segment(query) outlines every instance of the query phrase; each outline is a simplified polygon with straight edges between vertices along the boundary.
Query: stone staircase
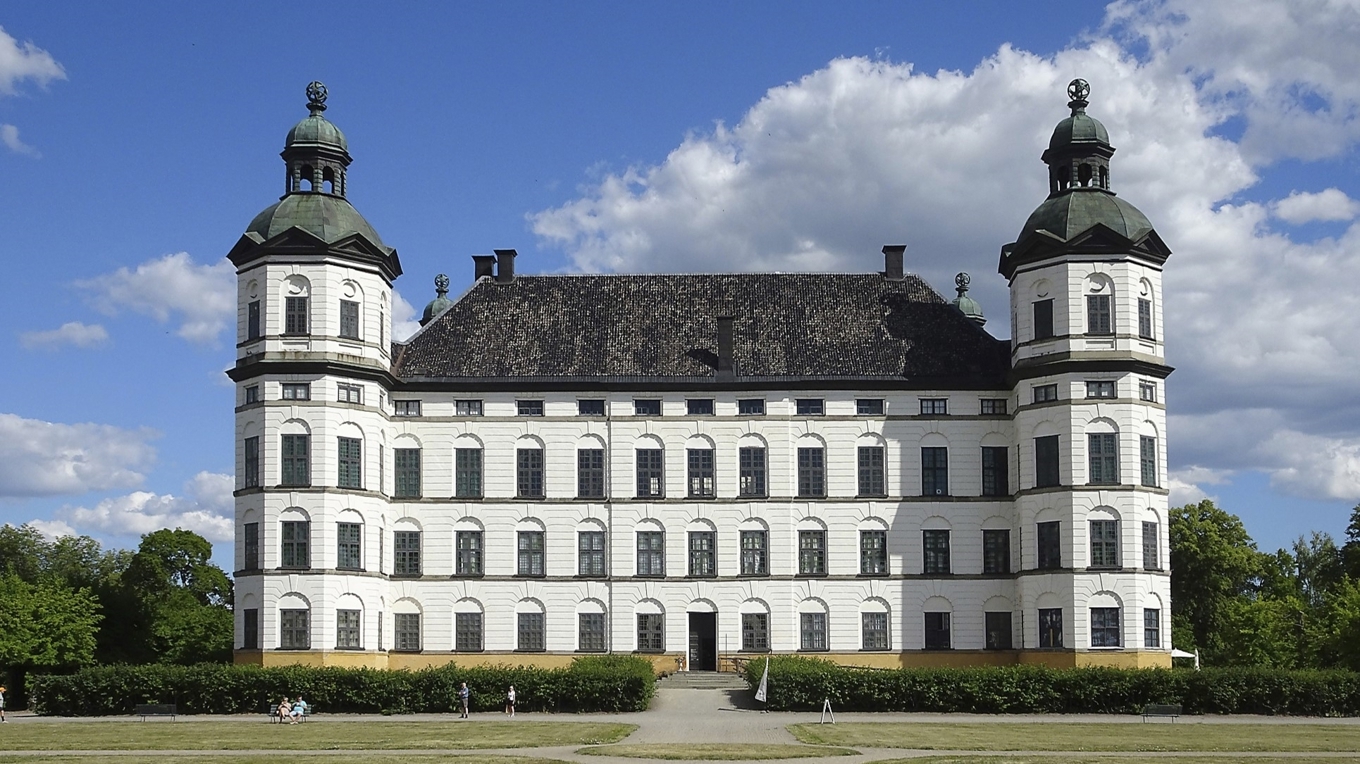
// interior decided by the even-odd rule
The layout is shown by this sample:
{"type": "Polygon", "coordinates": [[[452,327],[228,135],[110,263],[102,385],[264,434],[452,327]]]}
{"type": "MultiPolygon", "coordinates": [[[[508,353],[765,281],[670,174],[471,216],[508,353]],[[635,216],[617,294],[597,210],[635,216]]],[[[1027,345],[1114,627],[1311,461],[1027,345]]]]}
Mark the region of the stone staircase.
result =
{"type": "Polygon", "coordinates": [[[725,672],[689,671],[673,673],[659,680],[656,686],[660,689],[696,689],[719,690],[741,690],[748,689],[746,683],[739,674],[725,672]]]}

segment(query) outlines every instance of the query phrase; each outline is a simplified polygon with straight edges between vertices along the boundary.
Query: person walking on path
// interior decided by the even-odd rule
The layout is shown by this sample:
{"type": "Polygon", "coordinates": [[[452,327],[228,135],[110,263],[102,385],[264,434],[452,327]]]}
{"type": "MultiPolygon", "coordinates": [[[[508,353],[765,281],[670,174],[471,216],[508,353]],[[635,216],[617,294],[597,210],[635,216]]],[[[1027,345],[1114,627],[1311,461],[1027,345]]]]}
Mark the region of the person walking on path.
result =
{"type": "Polygon", "coordinates": [[[462,682],[457,694],[461,708],[461,713],[460,718],[469,718],[469,704],[470,692],[467,686],[466,682],[462,682]]]}
{"type": "Polygon", "coordinates": [[[506,706],[505,713],[509,715],[512,719],[515,715],[516,691],[513,685],[510,685],[506,696],[506,706]]]}
{"type": "Polygon", "coordinates": [[[0,684],[0,722],[7,722],[7,718],[5,716],[5,697],[6,687],[0,684]]]}

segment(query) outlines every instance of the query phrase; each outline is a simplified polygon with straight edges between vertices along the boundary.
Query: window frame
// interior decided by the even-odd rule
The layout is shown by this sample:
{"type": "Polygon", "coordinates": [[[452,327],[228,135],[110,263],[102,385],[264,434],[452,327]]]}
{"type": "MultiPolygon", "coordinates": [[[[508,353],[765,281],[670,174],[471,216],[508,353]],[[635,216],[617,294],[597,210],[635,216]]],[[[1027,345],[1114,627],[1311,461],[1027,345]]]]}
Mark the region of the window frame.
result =
{"type": "Polygon", "coordinates": [[[666,577],[665,552],[665,531],[641,530],[635,532],[636,576],[644,578],[662,578],[666,577]]]}
{"type": "Polygon", "coordinates": [[[454,651],[462,653],[479,653],[484,651],[484,614],[480,612],[455,612],[454,627],[455,636],[454,651]]]}
{"type": "Polygon", "coordinates": [[[741,651],[746,652],[770,652],[769,613],[741,613],[741,651]]]}
{"type": "Polygon", "coordinates": [[[602,417],[606,416],[607,406],[605,399],[578,399],[578,416],[587,417],[602,417]]]}
{"type": "Polygon", "coordinates": [[[1054,301],[1050,298],[1032,301],[1033,332],[1035,341],[1047,340],[1056,337],[1054,319],[1054,301]]]}
{"type": "Polygon", "coordinates": [[[1011,611],[984,611],[984,650],[1013,650],[1013,619],[1011,611]],[[1004,623],[997,623],[1004,619],[1004,623]],[[1005,636],[999,640],[998,636],[1005,636]]]}
{"type": "Polygon", "coordinates": [[[856,416],[885,416],[885,400],[882,398],[856,398],[856,416]]]}
{"type": "Polygon", "coordinates": [[[828,614],[824,612],[799,612],[800,652],[825,652],[829,651],[828,626],[828,614]]]}
{"type": "Polygon", "coordinates": [[[412,418],[422,416],[422,403],[421,399],[393,399],[393,416],[397,417],[412,418]]]}
{"type": "Polygon", "coordinates": [[[605,613],[578,613],[578,633],[577,652],[588,653],[603,653],[608,651],[608,646],[606,618],[605,613]]]}
{"type": "Polygon", "coordinates": [[[359,523],[350,523],[342,522],[336,524],[336,568],[340,570],[362,571],[363,531],[363,525],[359,523]]]}
{"type": "Polygon", "coordinates": [[[1032,387],[1032,403],[1037,404],[1055,402],[1059,400],[1058,393],[1058,386],[1055,382],[1050,384],[1036,385],[1032,387]]]}
{"type": "Polygon", "coordinates": [[[260,640],[261,634],[259,614],[259,608],[244,608],[242,612],[242,623],[243,631],[242,650],[260,650],[260,640]]]}
{"type": "Polygon", "coordinates": [[[281,464],[280,487],[311,487],[310,452],[310,434],[282,434],[281,439],[281,464]]]}
{"type": "Polygon", "coordinates": [[[516,534],[516,570],[515,577],[524,578],[546,578],[546,535],[544,530],[518,530],[516,534]]]}
{"type": "Polygon", "coordinates": [[[951,547],[951,529],[922,529],[922,574],[933,576],[952,575],[951,547]]]}
{"type": "Polygon", "coordinates": [[[921,496],[949,496],[948,447],[934,446],[921,446],[921,496]]]}
{"type": "Polygon", "coordinates": [[[826,577],[828,568],[827,561],[827,531],[820,529],[798,530],[799,555],[798,562],[798,577],[826,577]]]}
{"type": "Polygon", "coordinates": [[[524,417],[541,417],[545,415],[544,410],[544,400],[539,398],[531,399],[516,399],[517,416],[524,417]]]}
{"type": "Polygon", "coordinates": [[[1140,482],[1142,486],[1155,488],[1159,487],[1159,462],[1157,438],[1153,436],[1140,435],[1140,482]]]}
{"type": "Polygon", "coordinates": [[[770,575],[768,547],[768,531],[761,529],[739,530],[740,556],[740,575],[750,577],[766,577],[770,575]]]}
{"type": "Polygon", "coordinates": [[[859,534],[859,556],[860,560],[859,575],[879,577],[890,575],[888,548],[887,543],[887,531],[882,529],[860,529],[859,534]]]}
{"type": "Polygon", "coordinates": [[[979,415],[1008,415],[1008,398],[981,398],[979,401],[979,415]]]}
{"type": "Polygon", "coordinates": [[[1112,306],[1112,296],[1107,294],[1089,294],[1087,298],[1087,335],[1096,336],[1111,336],[1115,334],[1115,323],[1112,306]]]}
{"type": "Polygon", "coordinates": [[[1119,433],[1087,433],[1088,467],[1087,485],[1120,485],[1119,454],[1119,433]]]}
{"type": "Polygon", "coordinates": [[[285,315],[283,336],[310,336],[310,309],[308,296],[285,296],[285,315]]]}
{"type": "Polygon", "coordinates": [[[251,436],[243,439],[243,488],[252,488],[259,487],[261,478],[260,469],[261,464],[259,442],[260,444],[260,436],[251,436]]]}
{"type": "Polygon", "coordinates": [[[1157,403],[1157,382],[1148,380],[1139,380],[1139,399],[1144,402],[1157,403]]]}
{"type": "Polygon", "coordinates": [[[337,402],[358,405],[362,405],[363,391],[363,386],[361,385],[342,383],[337,383],[336,387],[337,391],[337,402]]]}
{"type": "Polygon", "coordinates": [[[687,547],[688,553],[687,576],[691,578],[716,578],[718,573],[716,549],[717,545],[717,534],[713,531],[688,531],[687,536],[687,547]]]}
{"type": "Polygon", "coordinates": [[[310,394],[311,386],[310,382],[295,383],[286,382],[281,384],[280,395],[280,400],[305,401],[311,401],[311,395],[310,394]]]}
{"type": "Polygon", "coordinates": [[[483,461],[483,448],[455,448],[455,498],[464,499],[480,499],[484,497],[483,461]],[[475,460],[475,464],[469,463],[475,460]]]}
{"type": "Polygon", "coordinates": [[[545,472],[545,456],[543,448],[516,448],[516,498],[540,500],[546,498],[545,472]]]}
{"type": "Polygon", "coordinates": [[[337,439],[337,487],[341,488],[359,490],[363,490],[363,470],[362,439],[340,436],[337,439]]]}
{"type": "Polygon", "coordinates": [[[740,447],[738,451],[739,481],[739,496],[746,498],[768,498],[767,463],[767,452],[765,447],[740,447]]]}
{"type": "Polygon", "coordinates": [[[607,555],[606,532],[601,530],[579,530],[577,547],[578,577],[587,578],[602,578],[607,576],[607,555]]]}
{"type": "Polygon", "coordinates": [[[766,402],[764,398],[746,398],[737,400],[738,416],[765,416],[766,412],[766,402]]]}
{"type": "Polygon", "coordinates": [[[920,415],[925,416],[944,416],[948,415],[948,398],[919,398],[920,415]]]}
{"type": "Polygon", "coordinates": [[[343,339],[362,340],[360,324],[360,302],[342,299],[339,302],[340,311],[339,332],[338,336],[343,339]]]}
{"type": "Polygon", "coordinates": [[[858,497],[887,497],[886,480],[886,448],[880,444],[872,446],[858,446],[857,451],[857,461],[858,497]]]}
{"type": "Polygon", "coordinates": [[[1047,521],[1036,523],[1036,570],[1061,570],[1063,566],[1063,557],[1061,527],[1061,521],[1047,521]]]}
{"type": "Polygon", "coordinates": [[[662,416],[662,399],[643,398],[643,399],[633,399],[634,409],[634,416],[662,416]]]}
{"type": "Polygon", "coordinates": [[[419,577],[423,575],[422,532],[418,530],[393,530],[393,556],[392,577],[419,577]]]}
{"type": "Polygon", "coordinates": [[[484,530],[461,530],[455,532],[455,565],[454,576],[461,578],[479,578],[483,576],[485,571],[484,530]]]}
{"type": "Polygon", "coordinates": [[[861,651],[891,651],[891,622],[890,613],[883,611],[869,611],[861,613],[861,651]]]}
{"type": "Polygon", "coordinates": [[[952,613],[948,611],[925,611],[923,615],[923,649],[937,651],[952,650],[951,617],[952,613]]]}
{"type": "Polygon", "coordinates": [[[982,571],[984,575],[1011,575],[1011,560],[1010,529],[983,529],[982,533],[983,561],[982,571]]]}
{"type": "Polygon", "coordinates": [[[1090,612],[1090,645],[1091,649],[1104,648],[1122,648],[1122,608],[1116,607],[1091,607],[1090,612]]]}
{"type": "Polygon", "coordinates": [[[1122,568],[1119,538],[1120,532],[1118,520],[1102,519],[1088,519],[1089,547],[1088,569],[1115,570],[1122,568]]]}
{"type": "Polygon", "coordinates": [[[716,497],[715,460],[715,452],[713,448],[686,449],[688,498],[699,498],[710,499],[716,497]]]}
{"type": "Polygon", "coordinates": [[[261,308],[261,301],[257,299],[247,302],[246,332],[245,337],[245,342],[252,342],[260,339],[262,335],[261,308]]]}
{"type": "Polygon", "coordinates": [[[1142,525],[1143,541],[1143,569],[1149,571],[1162,571],[1160,548],[1160,523],[1152,521],[1143,521],[1142,525]]]}
{"type": "Polygon", "coordinates": [[[546,614],[542,612],[518,612],[516,622],[516,652],[546,652],[546,614]]]}
{"type": "Polygon", "coordinates": [[[310,627],[310,610],[306,608],[280,608],[279,612],[279,650],[311,650],[310,627]]]}
{"type": "Polygon", "coordinates": [[[417,653],[422,651],[422,613],[394,613],[393,640],[392,650],[396,652],[417,653]]]}
{"type": "Polygon", "coordinates": [[[1148,649],[1161,649],[1161,636],[1160,608],[1143,608],[1143,648],[1148,649]]]}
{"type": "Polygon", "coordinates": [[[1117,395],[1116,383],[1112,380],[1087,380],[1085,383],[1085,397],[1088,399],[1115,399],[1117,395]]]}
{"type": "Polygon", "coordinates": [[[362,611],[350,609],[336,609],[336,650],[362,650],[362,611]]]}
{"type": "Polygon", "coordinates": [[[795,416],[825,416],[825,399],[821,398],[800,398],[795,400],[795,416]]]}
{"type": "Polygon", "coordinates": [[[260,549],[259,522],[243,523],[243,570],[260,570],[260,549]]]}
{"type": "Polygon", "coordinates": [[[686,401],[686,411],[688,416],[715,416],[715,403],[713,398],[688,398],[686,401]]]}
{"type": "Polygon", "coordinates": [[[423,459],[422,448],[393,448],[394,472],[393,498],[404,499],[420,499],[423,495],[423,459]]]}
{"type": "Polygon", "coordinates": [[[311,546],[310,539],[310,521],[280,521],[280,569],[306,570],[311,568],[310,555],[311,546]]]}
{"type": "Polygon", "coordinates": [[[797,447],[797,496],[801,498],[823,498],[827,497],[826,481],[825,447],[797,447]]]}
{"type": "Polygon", "coordinates": [[[601,448],[578,448],[577,453],[577,498],[584,499],[604,499],[606,494],[605,487],[605,451],[601,448]]]}
{"type": "Polygon", "coordinates": [[[664,498],[666,493],[665,486],[665,450],[661,448],[636,448],[635,454],[636,497],[640,499],[664,498]]]}
{"type": "Polygon", "coordinates": [[[1140,339],[1155,340],[1155,336],[1152,303],[1151,299],[1139,297],[1138,300],[1138,335],[1140,339]]]}
{"type": "Polygon", "coordinates": [[[1010,496],[1009,481],[1009,450],[1007,446],[981,446],[981,496],[994,498],[1010,496]]]}
{"type": "Polygon", "coordinates": [[[661,613],[637,613],[636,619],[637,651],[641,653],[660,653],[665,652],[665,616],[661,613]]]}
{"type": "Polygon", "coordinates": [[[1035,481],[1034,488],[1057,487],[1061,486],[1060,440],[1058,435],[1034,437],[1035,481]]]}
{"type": "Polygon", "coordinates": [[[1037,622],[1039,630],[1038,645],[1040,649],[1064,649],[1064,623],[1063,608],[1039,608],[1037,622]]]}
{"type": "Polygon", "coordinates": [[[483,416],[484,407],[482,399],[455,399],[455,416],[466,417],[483,416]]]}

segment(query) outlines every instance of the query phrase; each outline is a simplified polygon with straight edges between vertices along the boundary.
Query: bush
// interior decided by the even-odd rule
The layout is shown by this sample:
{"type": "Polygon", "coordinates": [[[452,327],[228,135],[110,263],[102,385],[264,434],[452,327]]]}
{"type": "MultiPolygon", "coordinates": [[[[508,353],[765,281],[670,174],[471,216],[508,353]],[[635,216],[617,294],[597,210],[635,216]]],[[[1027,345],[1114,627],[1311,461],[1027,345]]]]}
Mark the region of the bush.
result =
{"type": "MultiPolygon", "coordinates": [[[[824,699],[830,699],[835,709],[849,711],[956,712],[983,713],[1091,713],[1134,714],[1151,703],[1180,704],[1186,714],[1240,714],[1340,716],[1360,716],[1360,672],[1312,670],[1300,671],[1262,668],[1152,669],[1077,668],[1057,669],[1034,666],[979,668],[925,668],[886,670],[846,667],[818,659],[789,656],[771,658],[768,697],[770,710],[820,710],[824,699]]],[[[766,662],[752,660],[745,668],[745,680],[754,688],[758,685],[766,662]]]]}
{"type": "Polygon", "coordinates": [[[559,669],[500,666],[459,667],[453,664],[420,671],[324,668],[300,666],[270,667],[226,664],[172,665],[115,665],[87,668],[72,674],[29,677],[30,704],[42,715],[87,716],[130,714],[137,703],[175,703],[182,714],[262,713],[282,696],[302,696],[321,713],[447,713],[456,710],[456,689],[465,681],[471,691],[471,709],[478,711],[502,710],[507,686],[516,686],[518,708],[523,711],[645,711],[654,693],[654,675],[649,662],[632,656],[595,656],[576,659],[570,667],[559,669]]]}

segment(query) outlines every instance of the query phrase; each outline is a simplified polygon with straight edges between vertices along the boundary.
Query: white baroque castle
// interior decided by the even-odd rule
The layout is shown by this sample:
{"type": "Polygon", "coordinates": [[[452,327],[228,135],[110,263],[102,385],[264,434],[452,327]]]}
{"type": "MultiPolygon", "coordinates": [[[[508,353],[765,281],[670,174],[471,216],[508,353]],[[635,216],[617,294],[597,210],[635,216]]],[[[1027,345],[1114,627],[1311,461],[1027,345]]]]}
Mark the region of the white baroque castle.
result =
{"type": "Polygon", "coordinates": [[[636,653],[652,657],[658,670],[727,668],[734,657],[798,652],[874,666],[1009,664],[1165,666],[1170,664],[1165,417],[1161,269],[1170,252],[1141,213],[1110,190],[1111,147],[1103,124],[1086,115],[1086,83],[1069,86],[1071,115],[1059,124],[1044,155],[1051,192],[1001,254],[999,271],[1010,283],[1012,340],[991,338],[961,273],[952,303],[903,268],[903,246],[886,246],[883,273],[517,276],[513,249],[475,257],[475,281],[452,302],[443,275],[418,332],[403,344],[391,341],[391,288],[402,269],[397,255],[347,201],[347,140],[326,117],[324,86],[308,86],[310,114],[287,134],[285,196],[256,217],[228,256],[238,272],[236,452],[236,652],[238,662],[389,667],[486,662],[555,665],[587,652],[636,653]]]}

